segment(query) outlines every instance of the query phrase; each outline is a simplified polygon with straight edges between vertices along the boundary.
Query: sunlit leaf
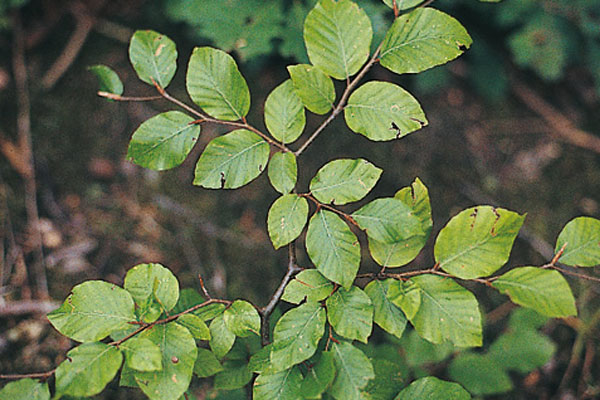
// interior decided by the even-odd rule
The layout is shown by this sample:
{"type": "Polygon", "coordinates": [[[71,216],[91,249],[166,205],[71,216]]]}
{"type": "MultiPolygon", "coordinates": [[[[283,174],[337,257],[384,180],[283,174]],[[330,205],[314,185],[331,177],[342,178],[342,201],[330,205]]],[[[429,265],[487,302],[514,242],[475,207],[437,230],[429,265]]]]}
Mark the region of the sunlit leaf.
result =
{"type": "Polygon", "coordinates": [[[287,67],[289,73],[295,90],[305,107],[313,113],[321,115],[326,113],[333,108],[333,104],[335,99],[335,89],[332,80],[318,68],[307,64],[300,64],[287,67]]]}
{"type": "Polygon", "coordinates": [[[288,194],[278,198],[272,205],[269,210],[267,220],[268,232],[275,250],[295,240],[301,233],[307,221],[309,208],[308,203],[306,199],[295,194],[288,194]]]}
{"type": "Polygon", "coordinates": [[[181,315],[181,316],[177,318],[177,323],[187,328],[195,339],[202,340],[210,340],[210,332],[208,327],[201,318],[191,313],[181,315]]]}
{"type": "Polygon", "coordinates": [[[387,295],[388,299],[395,305],[400,308],[408,319],[413,319],[420,307],[421,303],[421,290],[414,282],[410,281],[389,280],[387,295]]]}
{"type": "Polygon", "coordinates": [[[264,113],[265,125],[273,137],[284,144],[291,143],[300,137],[304,129],[306,121],[305,113],[303,103],[294,88],[292,81],[288,79],[272,91],[267,98],[265,104],[264,113]]]}
{"type": "Polygon", "coordinates": [[[568,222],[559,235],[557,240],[555,252],[557,253],[565,245],[564,253],[558,258],[561,263],[572,266],[591,267],[591,266],[600,265],[600,220],[588,217],[578,217],[568,222]]]}
{"type": "Polygon", "coordinates": [[[341,288],[331,295],[326,301],[327,311],[327,317],[329,322],[337,334],[351,340],[356,339],[366,344],[372,331],[373,313],[373,305],[368,295],[358,287],[353,286],[348,290],[341,288]]]}
{"type": "Polygon", "coordinates": [[[166,36],[151,30],[139,30],[134,33],[131,39],[129,47],[129,57],[133,67],[137,74],[140,80],[153,86],[155,81],[160,87],[165,88],[169,85],[175,73],[177,66],[177,51],[174,42],[166,36]]]}
{"type": "Polygon", "coordinates": [[[227,308],[223,314],[225,324],[227,329],[237,336],[242,337],[246,337],[253,333],[254,334],[259,335],[260,327],[260,317],[255,307],[251,304],[245,301],[237,300],[228,308],[227,308]]]}
{"type": "Polygon", "coordinates": [[[306,269],[297,274],[293,280],[286,286],[282,299],[283,300],[294,304],[298,304],[306,298],[307,302],[321,301],[328,297],[332,292],[333,288],[333,284],[322,275],[315,269],[306,269]]]}
{"type": "Polygon", "coordinates": [[[128,271],[124,283],[124,288],[130,293],[139,307],[143,307],[149,302],[156,301],[162,310],[169,311],[176,305],[179,298],[179,284],[177,279],[170,270],[159,264],[153,263],[149,264],[139,264],[128,271]]]}
{"type": "Polygon", "coordinates": [[[387,332],[399,338],[401,337],[406,326],[407,319],[402,311],[388,299],[389,290],[394,281],[390,278],[385,280],[375,280],[371,282],[365,287],[364,291],[370,298],[373,305],[374,313],[374,322],[387,332]]]}
{"type": "Polygon", "coordinates": [[[297,178],[297,165],[296,156],[290,152],[276,152],[271,158],[268,165],[268,174],[269,180],[274,188],[281,194],[287,194],[292,191],[296,184],[297,178]]]}
{"type": "Polygon", "coordinates": [[[156,371],[162,369],[162,356],[160,351],[160,347],[148,339],[138,337],[134,337],[120,344],[120,349],[124,351],[127,365],[131,369],[139,371],[156,371]]]}
{"type": "Polygon", "coordinates": [[[394,243],[415,236],[424,236],[425,233],[422,229],[422,223],[414,214],[412,209],[403,202],[394,198],[380,198],[369,202],[351,215],[361,229],[365,230],[368,237],[381,242],[388,243],[394,243]]]}

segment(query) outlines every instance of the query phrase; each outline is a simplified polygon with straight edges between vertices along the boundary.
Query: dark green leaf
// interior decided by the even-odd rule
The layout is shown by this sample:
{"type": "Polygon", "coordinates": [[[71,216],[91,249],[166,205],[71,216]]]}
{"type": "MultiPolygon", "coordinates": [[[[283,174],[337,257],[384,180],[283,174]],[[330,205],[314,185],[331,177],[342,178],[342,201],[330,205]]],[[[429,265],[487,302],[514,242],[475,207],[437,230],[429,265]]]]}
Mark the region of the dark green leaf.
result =
{"type": "Polygon", "coordinates": [[[88,70],[95,74],[98,80],[99,86],[99,91],[110,93],[118,95],[122,95],[123,91],[123,85],[119,77],[116,72],[112,69],[104,65],[96,65],[92,66],[88,66],[88,70]]]}
{"type": "Polygon", "coordinates": [[[335,99],[335,89],[332,80],[319,69],[307,64],[300,64],[287,67],[289,73],[295,90],[305,107],[313,113],[321,115],[326,113],[333,108],[333,103],[335,99]]]}
{"type": "Polygon", "coordinates": [[[309,210],[308,203],[306,199],[295,194],[288,194],[278,198],[271,206],[268,213],[267,224],[269,236],[275,249],[277,249],[288,244],[297,238],[301,233],[306,224],[309,210]]]}
{"type": "Polygon", "coordinates": [[[568,222],[559,235],[556,244],[555,253],[557,253],[562,247],[566,245],[563,253],[559,259],[561,263],[572,266],[591,267],[596,265],[600,265],[600,220],[588,217],[578,217],[568,222]]]}
{"type": "Polygon", "coordinates": [[[296,184],[297,178],[297,165],[296,156],[290,152],[277,152],[272,156],[268,166],[268,177],[273,187],[281,194],[287,194],[293,190],[296,184]]]}
{"type": "Polygon", "coordinates": [[[218,359],[221,358],[229,352],[233,346],[237,335],[230,331],[225,323],[223,313],[213,319],[209,327],[211,338],[209,342],[210,347],[218,359]]]}
{"type": "Polygon", "coordinates": [[[223,368],[217,359],[214,353],[207,349],[198,348],[198,355],[194,365],[194,372],[198,377],[202,378],[211,376],[223,370],[223,368]]]}
{"type": "Polygon", "coordinates": [[[423,236],[426,234],[422,229],[422,223],[413,213],[412,209],[403,202],[394,198],[382,198],[371,201],[352,214],[352,218],[356,221],[360,228],[366,231],[368,237],[380,242],[389,243],[395,243],[414,236],[423,236]]]}
{"type": "Polygon", "coordinates": [[[260,327],[260,317],[255,307],[251,304],[245,301],[237,300],[228,308],[227,308],[223,314],[225,324],[228,330],[237,336],[242,337],[248,336],[252,333],[259,335],[260,327]]]}
{"type": "Polygon", "coordinates": [[[355,339],[367,343],[372,330],[373,314],[373,305],[368,295],[355,285],[348,290],[341,288],[331,295],[326,301],[328,321],[334,329],[337,334],[346,338],[354,340],[355,339]]]}
{"type": "Polygon", "coordinates": [[[332,343],[332,353],[333,353],[337,371],[337,375],[332,385],[328,391],[336,400],[364,400],[368,399],[368,395],[363,392],[369,381],[375,377],[374,371],[371,363],[364,353],[349,343],[346,342],[332,343]]]}
{"type": "Polygon", "coordinates": [[[467,400],[471,399],[470,394],[458,384],[453,382],[446,382],[434,377],[429,376],[417,380],[399,393],[395,400],[431,399],[432,400],[467,400]]]}
{"type": "Polygon", "coordinates": [[[406,326],[406,318],[403,312],[388,299],[388,294],[391,286],[395,281],[392,279],[376,280],[371,282],[365,287],[364,291],[370,298],[373,305],[374,313],[374,322],[387,332],[399,338],[402,336],[406,326]]]}
{"type": "Polygon", "coordinates": [[[288,79],[272,91],[267,98],[265,104],[264,113],[265,125],[273,137],[284,144],[291,143],[300,137],[304,129],[306,121],[305,113],[303,104],[300,98],[295,91],[292,81],[288,79]]]}
{"type": "Polygon", "coordinates": [[[400,341],[401,351],[404,356],[407,365],[417,370],[419,366],[427,368],[428,365],[438,364],[448,358],[455,350],[454,346],[449,342],[444,342],[440,344],[434,344],[420,337],[416,331],[412,330],[407,332],[400,341]]]}
{"type": "Polygon", "coordinates": [[[369,382],[364,391],[370,395],[372,399],[379,399],[384,400],[393,398],[405,384],[407,377],[403,373],[401,368],[399,365],[384,359],[372,359],[375,374],[375,378],[369,382]]]}
{"type": "Polygon", "coordinates": [[[198,161],[196,166],[193,184],[214,189],[232,189],[240,187],[250,182],[261,174],[268,162],[269,152],[269,144],[254,133],[244,129],[239,129],[214,139],[208,144],[198,161]]]}
{"type": "Polygon", "coordinates": [[[297,366],[287,370],[273,374],[262,374],[258,376],[254,384],[253,393],[254,400],[270,400],[274,399],[283,400],[301,400],[304,398],[301,391],[302,375],[297,366]]]}
{"type": "Polygon", "coordinates": [[[491,346],[487,355],[503,368],[517,371],[524,374],[532,371],[544,365],[550,361],[556,350],[556,346],[548,337],[541,334],[530,328],[521,328],[501,335],[491,346]]]}
{"type": "Polygon", "coordinates": [[[247,360],[226,360],[223,364],[223,371],[218,372],[215,376],[214,381],[214,387],[218,389],[232,390],[244,387],[252,380],[252,372],[248,369],[247,360]]]}
{"type": "Polygon", "coordinates": [[[335,378],[336,372],[333,353],[330,351],[321,352],[319,359],[307,373],[302,383],[301,392],[306,399],[319,399],[321,395],[329,386],[335,378]]]}
{"type": "Polygon", "coordinates": [[[272,348],[272,344],[268,344],[260,349],[259,351],[252,355],[248,364],[248,369],[252,372],[258,373],[260,374],[264,373],[266,374],[273,373],[272,368],[270,357],[271,352],[272,348]]]}
{"type": "Polygon", "coordinates": [[[307,302],[312,302],[324,300],[326,298],[332,293],[333,288],[333,284],[322,275],[315,269],[306,269],[297,274],[293,280],[286,286],[282,299],[290,303],[297,304],[301,303],[306,298],[307,302]]]}
{"type": "Polygon", "coordinates": [[[133,67],[137,74],[140,80],[153,86],[155,81],[160,87],[165,88],[169,85],[175,73],[177,66],[177,51],[174,42],[166,36],[151,30],[142,31],[138,30],[134,34],[131,39],[129,49],[129,57],[133,67]]]}
{"type": "Polygon", "coordinates": [[[42,383],[29,378],[27,379],[22,379],[6,384],[0,391],[0,400],[50,400],[50,394],[47,383],[42,383]]]}
{"type": "Polygon", "coordinates": [[[503,393],[510,391],[513,387],[512,382],[506,371],[489,356],[470,353],[462,353],[453,360],[448,369],[449,376],[464,386],[470,392],[475,395],[489,395],[503,393]]]}
{"type": "Polygon", "coordinates": [[[126,363],[129,368],[139,371],[157,371],[162,369],[162,356],[160,351],[160,347],[148,339],[137,337],[133,337],[120,345],[120,349],[124,351],[126,359],[126,363]]]}

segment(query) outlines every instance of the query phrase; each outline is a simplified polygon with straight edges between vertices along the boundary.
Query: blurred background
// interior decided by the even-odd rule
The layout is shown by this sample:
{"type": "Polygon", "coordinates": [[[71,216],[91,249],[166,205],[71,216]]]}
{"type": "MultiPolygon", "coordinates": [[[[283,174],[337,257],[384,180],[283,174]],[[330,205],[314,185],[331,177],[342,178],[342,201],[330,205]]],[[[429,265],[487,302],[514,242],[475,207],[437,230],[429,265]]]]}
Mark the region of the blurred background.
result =
{"type": "MultiPolygon", "coordinates": [[[[205,126],[197,145],[183,165],[168,172],[147,171],[124,160],[129,138],[140,123],[159,112],[174,108],[164,101],[121,103],[98,98],[96,78],[86,68],[102,63],[115,69],[125,84],[125,96],[155,95],[153,88],[139,81],[129,63],[127,51],[130,36],[136,29],[153,29],[171,37],[178,46],[179,68],[169,93],[189,103],[184,82],[186,65],[193,46],[210,45],[232,52],[253,93],[249,122],[263,129],[262,108],[269,92],[287,78],[286,65],[307,62],[302,36],[303,19],[315,3],[311,0],[142,0],[118,1],[0,0],[0,373],[23,373],[49,370],[57,366],[73,343],[54,332],[43,315],[61,303],[74,285],[93,278],[121,284],[126,270],[141,262],[160,262],[174,271],[184,287],[197,288],[200,273],[215,296],[246,299],[264,306],[286,270],[286,250],[274,251],[266,233],[266,214],[277,195],[264,175],[241,189],[230,191],[207,190],[191,185],[196,159],[208,141],[225,132],[222,127],[205,126]]],[[[470,0],[435,0],[431,5],[447,12],[463,23],[475,41],[471,49],[458,60],[417,75],[396,76],[376,66],[365,79],[386,79],[407,88],[419,99],[431,125],[398,141],[375,143],[351,132],[340,118],[330,125],[300,160],[299,188],[304,191],[317,169],[333,157],[364,157],[386,171],[368,199],[391,195],[418,177],[430,188],[435,234],[458,211],[477,204],[490,204],[527,214],[526,224],[516,244],[509,265],[540,265],[551,260],[556,237],[566,222],[579,215],[600,216],[600,0],[505,0],[497,4],[470,0]]],[[[597,398],[600,394],[600,285],[591,281],[567,277],[578,299],[579,318],[533,322],[531,346],[545,349],[539,364],[508,373],[508,382],[469,390],[487,398],[597,398]]],[[[473,380],[473,373],[461,373],[457,350],[428,344],[409,333],[400,345],[377,330],[371,351],[397,355],[389,361],[400,366],[405,381],[424,372],[473,380]]],[[[484,348],[477,355],[492,353],[495,342],[538,317],[515,313],[505,297],[485,288],[467,285],[476,294],[487,317],[484,348]]],[[[393,19],[393,12],[379,0],[358,0],[372,20],[376,47],[393,19]]],[[[213,391],[211,381],[198,383],[194,393],[200,398],[244,398],[243,391],[213,391]]],[[[136,398],[136,391],[121,389],[116,381],[100,398],[136,398]]],[[[409,268],[432,266],[432,238],[427,246],[409,268]]],[[[307,132],[311,132],[323,119],[308,112],[307,132]]],[[[375,264],[364,251],[361,271],[375,270],[375,264]]],[[[301,244],[299,264],[310,265],[301,244]]],[[[526,340],[526,335],[507,347],[506,352],[526,340]]],[[[584,273],[600,276],[596,269],[584,273]]]]}

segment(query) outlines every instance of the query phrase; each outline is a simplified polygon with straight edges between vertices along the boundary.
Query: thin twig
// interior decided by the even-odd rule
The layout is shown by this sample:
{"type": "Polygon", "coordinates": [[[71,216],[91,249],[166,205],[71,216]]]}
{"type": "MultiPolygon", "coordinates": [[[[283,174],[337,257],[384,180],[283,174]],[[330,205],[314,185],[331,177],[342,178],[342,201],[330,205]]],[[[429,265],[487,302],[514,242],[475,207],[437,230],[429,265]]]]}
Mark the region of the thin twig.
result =
{"type": "Polygon", "coordinates": [[[151,101],[158,100],[163,98],[163,96],[156,96],[134,97],[123,96],[103,91],[98,91],[97,94],[98,96],[106,98],[117,101],[127,101],[138,102],[151,101]]]}
{"type": "Polygon", "coordinates": [[[206,287],[203,279],[201,275],[199,273],[198,277],[201,289],[206,299],[210,300],[212,298],[208,291],[206,287]]]}
{"type": "Polygon", "coordinates": [[[305,193],[301,194],[297,194],[301,197],[304,197],[310,200],[317,206],[317,210],[322,208],[333,212],[341,216],[345,219],[350,223],[360,228],[357,223],[351,215],[344,212],[330,205],[322,203],[311,195],[310,193],[305,193]]]}
{"type": "Polygon", "coordinates": [[[576,272],[550,264],[545,265],[540,268],[551,268],[556,270],[564,274],[577,277],[581,279],[582,279],[595,282],[600,282],[600,278],[595,277],[581,273],[576,272]]]}
{"type": "Polygon", "coordinates": [[[30,378],[31,379],[40,379],[44,380],[47,379],[55,373],[56,369],[53,369],[53,370],[45,372],[38,373],[18,374],[0,374],[0,379],[9,380],[14,380],[30,378]]]}
{"type": "Polygon", "coordinates": [[[321,124],[301,146],[294,154],[299,157],[306,149],[319,135],[337,116],[344,108],[347,100],[354,88],[376,62],[378,62],[378,58],[383,42],[378,47],[369,61],[363,66],[361,70],[352,81],[348,84],[339,101],[326,120],[324,120],[321,124]]]}

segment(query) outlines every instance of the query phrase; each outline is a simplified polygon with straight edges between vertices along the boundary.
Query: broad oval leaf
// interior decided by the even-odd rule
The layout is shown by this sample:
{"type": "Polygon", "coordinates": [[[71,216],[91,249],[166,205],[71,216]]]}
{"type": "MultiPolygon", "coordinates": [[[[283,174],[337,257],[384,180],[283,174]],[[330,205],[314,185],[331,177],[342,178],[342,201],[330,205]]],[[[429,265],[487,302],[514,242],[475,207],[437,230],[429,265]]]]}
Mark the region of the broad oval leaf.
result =
{"type": "Polygon", "coordinates": [[[275,327],[273,335],[273,343],[270,358],[274,371],[283,371],[312,357],[316,350],[319,342],[325,331],[326,314],[321,304],[314,302],[308,302],[300,306],[292,309],[284,314],[278,321],[275,327]]]}
{"type": "Polygon", "coordinates": [[[578,217],[568,222],[559,235],[557,240],[555,254],[564,246],[566,245],[563,253],[559,259],[561,263],[571,266],[590,267],[600,265],[600,220],[589,217],[578,217]]]}
{"type": "Polygon", "coordinates": [[[130,322],[135,320],[134,307],[134,302],[129,292],[113,284],[102,281],[87,281],[74,287],[72,291],[60,308],[48,314],[48,318],[52,325],[63,335],[80,342],[92,342],[102,340],[112,332],[130,328],[130,322]]]}
{"type": "Polygon", "coordinates": [[[413,214],[421,221],[421,227],[425,235],[423,236],[415,236],[393,243],[385,243],[373,240],[369,237],[369,250],[373,259],[380,265],[386,267],[397,267],[405,265],[417,257],[419,253],[425,245],[433,225],[429,196],[427,188],[417,177],[411,186],[402,188],[395,194],[394,198],[401,200],[413,210],[413,214]]]}
{"type": "Polygon", "coordinates": [[[358,287],[353,286],[348,290],[341,288],[331,295],[326,301],[328,321],[334,329],[336,333],[345,338],[353,340],[358,340],[366,344],[372,331],[373,313],[373,305],[368,295],[358,287]]]}
{"type": "Polygon", "coordinates": [[[391,286],[395,281],[392,279],[374,280],[367,285],[364,290],[371,300],[373,306],[374,314],[373,318],[375,323],[389,333],[399,338],[401,337],[405,329],[407,320],[403,312],[389,300],[388,295],[391,286]]]}
{"type": "Polygon", "coordinates": [[[214,139],[208,144],[200,157],[196,166],[193,184],[212,189],[234,189],[242,186],[253,180],[261,174],[268,162],[269,152],[269,144],[250,130],[240,129],[214,139]]]}
{"type": "Polygon", "coordinates": [[[319,169],[317,173],[310,182],[310,191],[313,196],[322,203],[326,204],[343,205],[348,203],[357,201],[365,197],[375,185],[381,176],[382,170],[366,160],[362,159],[338,159],[329,162],[319,169]]]}
{"type": "Polygon", "coordinates": [[[509,296],[513,302],[527,308],[531,308],[543,315],[557,318],[577,315],[577,311],[574,298],[568,283],[558,271],[543,269],[536,267],[523,267],[519,268],[515,268],[502,275],[492,282],[492,286],[509,296]]]}
{"type": "Polygon", "coordinates": [[[229,352],[233,346],[236,338],[235,334],[231,332],[225,323],[224,315],[220,314],[211,321],[209,328],[211,337],[209,344],[211,349],[217,358],[221,358],[229,352]]]}
{"type": "Polygon", "coordinates": [[[46,382],[42,383],[32,379],[26,378],[28,379],[22,379],[6,384],[0,391],[0,400],[50,400],[50,393],[46,382]]]}
{"type": "Polygon", "coordinates": [[[199,106],[209,115],[220,120],[233,121],[239,120],[246,116],[250,107],[250,93],[246,82],[240,72],[234,59],[224,51],[209,47],[195,47],[189,61],[186,82],[187,90],[193,102],[199,106]]]}
{"type": "Polygon", "coordinates": [[[276,249],[288,244],[297,238],[301,233],[306,223],[309,209],[307,200],[295,194],[288,194],[278,198],[271,206],[268,213],[267,222],[268,232],[274,247],[276,249]]]}
{"type": "Polygon", "coordinates": [[[395,399],[396,400],[430,399],[435,400],[467,400],[471,399],[471,395],[461,386],[457,383],[444,381],[432,376],[428,376],[417,380],[401,391],[395,399]]]}
{"type": "Polygon", "coordinates": [[[450,341],[457,347],[482,346],[482,335],[481,316],[477,301],[474,295],[451,279],[439,277],[434,275],[426,274],[409,279],[418,286],[421,292],[421,303],[419,309],[413,318],[409,319],[421,337],[434,343],[439,344],[445,341],[450,341]]]}
{"type": "Polygon", "coordinates": [[[513,389],[512,380],[505,370],[493,359],[487,355],[476,354],[467,352],[459,355],[450,363],[448,370],[450,378],[458,382],[472,394],[481,396],[505,393],[513,389]]]}
{"type": "Polygon", "coordinates": [[[223,371],[223,367],[217,359],[214,353],[207,349],[202,348],[198,348],[198,353],[197,358],[194,365],[194,372],[198,377],[202,378],[212,376],[219,372],[223,371]]]}
{"type": "Polygon", "coordinates": [[[176,323],[157,325],[141,333],[139,337],[143,339],[148,339],[158,346],[162,355],[162,361],[163,369],[159,371],[144,372],[138,371],[134,372],[135,381],[142,391],[152,400],[176,400],[180,398],[189,386],[192,376],[194,365],[197,355],[197,347],[194,339],[187,329],[176,323]]]}
{"type": "Polygon", "coordinates": [[[249,369],[246,359],[241,359],[225,360],[223,363],[223,371],[221,371],[215,375],[213,385],[215,389],[232,390],[242,388],[250,382],[253,376],[252,372],[249,369]]]}
{"type": "Polygon", "coordinates": [[[302,382],[302,375],[298,367],[294,367],[281,372],[270,374],[261,374],[257,377],[253,387],[253,398],[256,400],[270,400],[274,399],[283,400],[301,400],[304,398],[300,389],[302,382]]]}
{"type": "Polygon", "coordinates": [[[401,309],[406,317],[410,320],[412,320],[420,308],[421,302],[421,291],[415,283],[411,281],[393,281],[389,283],[387,294],[388,299],[395,305],[401,309]]]}
{"type": "Polygon", "coordinates": [[[187,328],[194,338],[200,340],[210,340],[211,339],[209,328],[201,318],[191,313],[181,315],[181,316],[177,318],[177,323],[187,328]]]}
{"type": "Polygon", "coordinates": [[[360,263],[360,244],[357,238],[344,221],[331,211],[321,210],[310,219],[305,242],[307,253],[319,272],[328,279],[341,285],[345,288],[350,288],[356,276],[360,263]]]}
{"type": "Polygon", "coordinates": [[[60,364],[55,372],[56,382],[56,393],[59,397],[63,395],[67,395],[77,397],[89,397],[100,393],[105,387],[115,376],[122,363],[123,356],[117,347],[98,342],[86,343],[74,348],[67,353],[67,359],[60,364]]]}
{"type": "Polygon", "coordinates": [[[318,67],[334,78],[342,80],[348,78],[356,73],[366,61],[368,57],[373,33],[370,20],[366,13],[353,2],[348,0],[321,0],[307,16],[304,25],[304,38],[309,58],[312,64],[318,67]]]}
{"type": "Polygon", "coordinates": [[[260,326],[260,317],[255,307],[251,304],[245,301],[237,300],[228,308],[227,308],[223,314],[225,324],[229,331],[230,331],[237,336],[242,337],[246,337],[253,333],[259,336],[260,326]]]}
{"type": "Polygon", "coordinates": [[[326,113],[333,108],[333,104],[335,100],[335,90],[333,82],[329,77],[318,68],[307,64],[300,64],[287,67],[290,76],[295,90],[297,94],[306,108],[313,113],[321,115],[326,113]]]}
{"type": "Polygon", "coordinates": [[[527,327],[519,327],[521,328],[512,329],[498,337],[491,345],[487,356],[492,359],[504,369],[514,370],[524,374],[528,373],[543,366],[551,360],[556,350],[556,344],[548,337],[539,333],[535,330],[527,327]]]}
{"type": "Polygon", "coordinates": [[[124,282],[124,288],[131,294],[137,305],[141,308],[145,307],[148,303],[157,302],[160,308],[167,312],[174,308],[179,298],[179,283],[177,279],[169,269],[157,263],[152,263],[148,264],[140,264],[130,269],[127,273],[124,282]]]}
{"type": "Polygon", "coordinates": [[[297,165],[296,156],[291,152],[276,152],[270,159],[268,167],[268,174],[269,180],[273,187],[280,193],[285,195],[291,192],[295,187],[297,180],[297,165]]]}
{"type": "Polygon", "coordinates": [[[420,129],[428,124],[426,117],[419,103],[410,93],[399,86],[392,83],[379,81],[372,81],[364,84],[352,93],[344,110],[344,117],[349,128],[353,131],[363,135],[372,141],[387,141],[400,138],[420,129]]]}
{"type": "Polygon", "coordinates": [[[117,74],[114,70],[107,66],[103,65],[94,65],[87,68],[87,69],[96,75],[99,85],[99,91],[120,95],[122,94],[124,89],[122,82],[117,74]]]}
{"type": "Polygon", "coordinates": [[[363,392],[369,381],[375,377],[373,367],[370,361],[362,351],[347,342],[332,343],[332,350],[337,371],[336,378],[328,391],[336,400],[365,400],[368,398],[363,392]]]}
{"type": "Polygon", "coordinates": [[[126,365],[133,370],[142,371],[157,371],[162,369],[162,357],[159,346],[148,339],[137,337],[133,337],[120,345],[119,348],[124,351],[126,360],[126,365]]]}
{"type": "Polygon", "coordinates": [[[362,207],[351,215],[361,229],[365,230],[368,237],[380,242],[389,243],[395,243],[409,238],[415,236],[425,236],[421,222],[414,214],[412,209],[402,201],[394,198],[382,198],[373,200],[362,207]]]}
{"type": "Polygon", "coordinates": [[[282,300],[295,304],[299,304],[305,299],[309,302],[314,302],[323,300],[331,294],[333,289],[333,284],[322,275],[315,269],[305,269],[296,275],[292,281],[287,285],[282,296],[282,300]]]}
{"type": "MultiPolygon", "coordinates": [[[[390,400],[405,386],[408,379],[408,372],[405,366],[397,362],[390,361],[389,359],[377,358],[371,358],[375,374],[375,378],[370,381],[364,391],[369,395],[368,399],[385,399],[390,400]]],[[[393,353],[389,355],[393,358],[393,353]]]]}
{"type": "Polygon", "coordinates": [[[175,73],[177,66],[177,51],[174,42],[166,36],[151,30],[139,30],[135,32],[130,41],[129,54],[130,61],[140,80],[153,86],[155,81],[161,88],[166,88],[171,81],[175,73]]]}
{"type": "Polygon", "coordinates": [[[301,390],[306,399],[318,398],[329,386],[333,381],[336,374],[336,370],[334,360],[334,354],[330,351],[325,351],[320,354],[319,359],[307,373],[302,383],[301,390]]]}
{"type": "Polygon", "coordinates": [[[169,111],[155,116],[142,123],[134,133],[128,146],[127,158],[136,164],[149,169],[161,171],[179,166],[185,159],[195,144],[201,130],[200,125],[192,123],[193,119],[182,112],[176,111],[169,111]]]}
{"type": "Polygon", "coordinates": [[[409,13],[398,17],[389,29],[383,42],[380,57],[380,62],[382,66],[398,74],[409,73],[417,73],[449,61],[459,56],[471,46],[472,40],[466,30],[457,20],[442,12],[432,8],[419,8],[409,13]]]}
{"type": "Polygon", "coordinates": [[[264,113],[265,125],[273,137],[277,140],[285,144],[293,142],[300,137],[304,129],[306,122],[306,118],[303,103],[294,88],[292,81],[288,79],[272,91],[267,98],[265,104],[264,113]]]}
{"type": "Polygon", "coordinates": [[[461,279],[471,279],[488,276],[498,270],[508,261],[513,243],[526,217],[504,209],[487,206],[477,206],[463,211],[451,219],[448,223],[440,232],[436,240],[434,248],[435,259],[443,270],[461,279]]]}

